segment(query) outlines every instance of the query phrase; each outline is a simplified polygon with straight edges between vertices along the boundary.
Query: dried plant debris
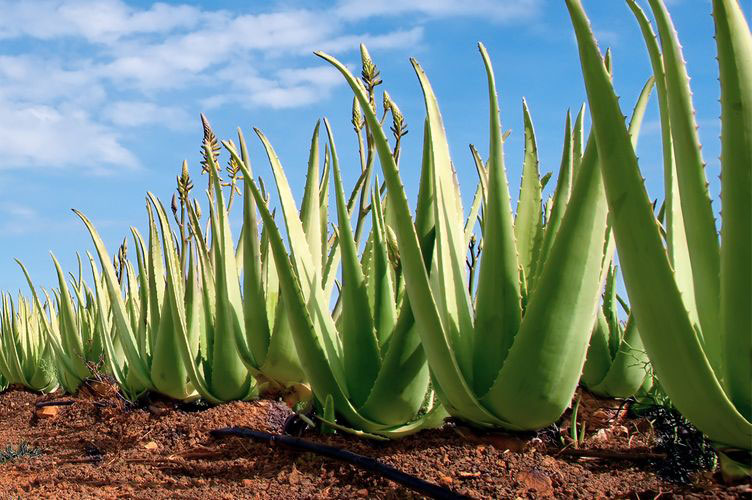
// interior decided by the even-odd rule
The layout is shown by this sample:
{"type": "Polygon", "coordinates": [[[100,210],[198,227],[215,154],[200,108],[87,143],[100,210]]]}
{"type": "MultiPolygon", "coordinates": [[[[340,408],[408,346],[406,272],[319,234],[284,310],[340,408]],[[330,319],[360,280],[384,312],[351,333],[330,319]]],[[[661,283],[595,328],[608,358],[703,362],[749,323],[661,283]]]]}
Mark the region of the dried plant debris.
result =
{"type": "Polygon", "coordinates": [[[673,482],[684,484],[691,484],[697,472],[706,471],[711,471],[716,467],[717,457],[710,441],[676,410],[658,406],[645,411],[640,414],[651,421],[654,428],[656,451],[666,453],[666,459],[655,463],[657,473],[660,477],[673,482]]]}
{"type": "Polygon", "coordinates": [[[0,464],[3,464],[12,461],[24,458],[32,458],[40,456],[42,453],[41,449],[29,446],[27,442],[22,442],[15,448],[11,445],[7,445],[4,449],[0,448],[0,464]]]}

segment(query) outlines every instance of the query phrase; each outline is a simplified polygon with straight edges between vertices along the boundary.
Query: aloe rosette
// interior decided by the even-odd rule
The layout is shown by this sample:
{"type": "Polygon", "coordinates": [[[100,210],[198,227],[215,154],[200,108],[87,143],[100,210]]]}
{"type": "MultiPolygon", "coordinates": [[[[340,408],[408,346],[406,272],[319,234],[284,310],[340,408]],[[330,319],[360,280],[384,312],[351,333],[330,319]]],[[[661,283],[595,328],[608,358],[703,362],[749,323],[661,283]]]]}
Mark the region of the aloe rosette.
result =
{"type": "Polygon", "coordinates": [[[689,81],[675,28],[662,1],[650,0],[660,36],[660,47],[642,10],[633,1],[629,2],[644,34],[657,84],[663,137],[666,204],[666,238],[669,244],[664,245],[621,114],[616,94],[601,61],[597,45],[582,5],[578,0],[566,0],[577,38],[597,144],[603,159],[601,165],[620,260],[632,310],[643,341],[664,390],[679,411],[719,446],[752,450],[752,307],[752,226],[749,221],[752,205],[752,36],[739,4],[733,0],[713,0],[721,89],[721,130],[722,222],[719,242],[707,186],[692,107],[689,81]]]}
{"type": "Polygon", "coordinates": [[[45,392],[53,392],[59,385],[56,376],[54,354],[40,323],[40,319],[33,306],[20,295],[15,305],[9,295],[4,293],[2,297],[2,310],[0,310],[0,390],[10,385],[20,385],[34,391],[45,392]]]}
{"type": "MultiPolygon", "coordinates": [[[[363,259],[369,272],[367,281],[358,254],[342,183],[334,139],[327,123],[338,216],[336,236],[342,264],[341,307],[336,320],[329,308],[329,300],[322,278],[324,271],[310,249],[321,241],[307,235],[284,171],[272,146],[260,131],[256,130],[265,148],[274,174],[290,248],[288,255],[278,229],[258,187],[249,182],[269,237],[284,300],[297,351],[314,395],[325,409],[323,418],[341,428],[382,437],[399,437],[442,422],[445,414],[441,406],[429,407],[427,412],[420,414],[425,401],[430,398],[428,370],[409,306],[404,302],[398,313],[388,257],[386,225],[377,191],[372,194],[372,232],[369,242],[372,256],[363,259]],[[345,421],[332,422],[336,414],[345,421]]],[[[250,172],[243,171],[245,178],[250,180],[250,172]]]]}
{"type": "Polygon", "coordinates": [[[620,321],[617,310],[619,300],[616,294],[616,267],[612,265],[609,269],[604,294],[602,307],[599,309],[590,342],[581,380],[582,384],[593,393],[607,397],[624,398],[634,396],[640,389],[649,390],[652,382],[649,361],[633,317],[627,308],[628,317],[625,323],[620,321]]]}
{"type": "MultiPolygon", "coordinates": [[[[503,160],[501,128],[493,73],[488,55],[480,45],[489,85],[491,141],[483,225],[484,246],[474,310],[466,285],[465,263],[466,243],[460,196],[436,99],[422,67],[412,61],[424,92],[427,115],[426,155],[422,177],[428,179],[432,195],[428,207],[434,225],[428,229],[434,241],[428,262],[439,272],[428,274],[421,249],[422,235],[411,222],[410,213],[397,168],[375,113],[367,107],[367,97],[348,70],[331,56],[318,52],[344,75],[361,104],[373,132],[387,186],[389,208],[393,212],[406,289],[438,394],[449,413],[479,425],[521,429],[539,429],[557,420],[570,403],[583,366],[588,341],[598,305],[607,211],[594,140],[589,140],[566,204],[561,201],[561,223],[554,235],[534,289],[528,290],[523,312],[520,263],[503,160]]],[[[521,241],[533,241],[537,223],[534,218],[516,237],[521,241]]],[[[521,197],[538,197],[537,178],[521,197]]]]}
{"type": "Polygon", "coordinates": [[[92,368],[100,365],[103,359],[104,351],[102,340],[103,331],[99,328],[97,316],[100,312],[96,306],[92,290],[83,282],[80,257],[78,280],[71,280],[72,290],[68,285],[65,275],[56,257],[51,255],[56,271],[59,288],[53,290],[54,301],[45,290],[45,303],[57,305],[49,309],[49,316],[45,314],[37,291],[26,268],[17,260],[26,278],[31,291],[42,332],[46,335],[53,353],[59,382],[65,391],[71,394],[75,393],[82,382],[92,376],[92,368]]]}

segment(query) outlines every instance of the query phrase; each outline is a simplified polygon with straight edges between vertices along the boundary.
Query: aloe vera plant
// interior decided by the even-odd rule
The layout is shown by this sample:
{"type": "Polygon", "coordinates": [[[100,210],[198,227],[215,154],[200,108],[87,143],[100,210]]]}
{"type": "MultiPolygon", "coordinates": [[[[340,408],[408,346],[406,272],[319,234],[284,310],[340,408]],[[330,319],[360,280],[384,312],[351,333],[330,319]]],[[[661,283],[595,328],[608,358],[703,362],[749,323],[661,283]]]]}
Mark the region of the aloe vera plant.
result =
{"type": "MultiPolygon", "coordinates": [[[[119,382],[143,387],[179,400],[189,400],[201,396],[212,402],[249,398],[255,395],[256,388],[247,369],[243,364],[235,344],[235,324],[225,323],[227,316],[216,311],[214,299],[226,292],[221,282],[215,286],[209,265],[206,261],[200,263],[189,248],[189,271],[186,277],[180,265],[180,260],[165,209],[156,197],[149,194],[147,205],[149,217],[149,240],[148,251],[144,249],[143,240],[137,231],[133,231],[139,250],[139,278],[140,293],[133,287],[125,300],[104,244],[91,223],[83,214],[76,212],[87,226],[99,257],[104,280],[101,287],[96,266],[92,265],[96,291],[103,308],[109,300],[114,319],[113,323],[127,363],[120,370],[115,362],[109,363],[119,382]],[[136,292],[141,294],[139,309],[136,292]],[[157,221],[161,230],[161,238],[157,231],[157,221]]],[[[218,227],[214,213],[211,224],[214,229],[217,260],[227,258],[216,240],[225,236],[218,227]]],[[[106,341],[108,359],[117,359],[114,343],[106,341]]],[[[225,210],[220,198],[217,210],[225,210]]],[[[229,255],[235,263],[233,250],[229,255]]],[[[235,285],[239,286],[235,273],[235,285]]]]}
{"type": "Polygon", "coordinates": [[[679,411],[719,446],[752,450],[752,307],[752,226],[749,222],[752,204],[752,36],[740,6],[735,0],[713,0],[713,5],[721,87],[721,130],[722,222],[719,242],[708,192],[693,112],[688,78],[677,35],[665,5],[659,0],[650,0],[661,40],[660,48],[645,15],[633,1],[627,2],[636,16],[645,37],[658,89],[663,141],[668,245],[664,246],[623,120],[616,95],[601,61],[600,54],[580,0],[567,0],[579,47],[582,66],[616,241],[631,306],[643,342],[663,387],[679,411]]]}
{"type": "MultiPolygon", "coordinates": [[[[344,195],[337,152],[331,129],[325,121],[329,140],[338,218],[336,235],[342,261],[341,311],[337,321],[329,310],[329,301],[322,285],[322,270],[311,250],[320,240],[308,237],[280,162],[267,138],[258,130],[274,173],[290,247],[290,256],[286,251],[280,233],[257,185],[249,183],[265,225],[269,230],[269,238],[297,351],[314,394],[325,409],[324,417],[329,423],[345,428],[332,421],[335,413],[343,417],[350,430],[382,437],[399,437],[442,422],[445,414],[439,406],[418,417],[428,393],[429,374],[409,305],[403,302],[398,316],[390,267],[388,263],[387,232],[378,191],[371,193],[372,235],[369,239],[371,258],[364,259],[368,272],[368,281],[364,275],[344,195]]],[[[251,178],[243,165],[245,179],[251,178]]]]}
{"type": "Polygon", "coordinates": [[[651,382],[648,358],[643,346],[633,315],[629,315],[625,324],[619,320],[617,308],[620,301],[617,297],[615,284],[617,271],[615,266],[611,265],[608,272],[602,307],[598,312],[589,347],[581,381],[588,390],[601,396],[623,398],[634,396],[640,389],[649,390],[651,382]]]}
{"type": "MultiPolygon", "coordinates": [[[[61,267],[56,257],[52,255],[57,275],[59,288],[53,291],[55,308],[50,308],[49,317],[45,314],[37,291],[26,268],[18,261],[30,287],[40,325],[54,353],[54,359],[60,384],[67,393],[74,394],[83,381],[92,376],[92,367],[100,366],[104,357],[104,348],[101,336],[106,333],[99,328],[97,316],[100,312],[96,306],[92,290],[88,288],[82,279],[80,257],[78,279],[72,281],[73,289],[72,293],[61,267]]],[[[54,304],[45,290],[46,304],[54,304]]]]}
{"type": "MultiPolygon", "coordinates": [[[[484,245],[474,309],[466,286],[465,263],[466,242],[462,208],[437,101],[422,67],[412,61],[425,95],[427,119],[423,176],[431,193],[427,207],[432,223],[427,232],[432,234],[434,242],[427,261],[439,271],[431,274],[421,250],[422,232],[413,225],[397,167],[375,113],[367,105],[367,97],[345,66],[326,54],[316,53],[341,71],[361,104],[372,130],[388,190],[388,205],[394,216],[395,230],[405,278],[406,290],[440,399],[451,414],[483,426],[498,426],[514,429],[537,429],[555,421],[569,404],[578,381],[598,303],[607,211],[594,140],[589,140],[566,207],[560,195],[562,217],[535,288],[530,291],[524,312],[515,230],[503,160],[501,127],[493,71],[485,48],[480,47],[488,77],[491,137],[483,227],[484,245]]],[[[524,198],[540,199],[536,178],[523,193],[524,198]]],[[[516,237],[527,242],[533,240],[528,233],[516,237]]],[[[537,230],[535,224],[526,224],[525,231],[537,230]]]]}
{"type": "Polygon", "coordinates": [[[54,363],[54,354],[40,324],[39,316],[32,306],[20,295],[15,306],[9,294],[2,293],[2,309],[0,313],[0,388],[4,389],[9,385],[20,385],[34,391],[45,392],[53,392],[58,386],[54,363]]]}

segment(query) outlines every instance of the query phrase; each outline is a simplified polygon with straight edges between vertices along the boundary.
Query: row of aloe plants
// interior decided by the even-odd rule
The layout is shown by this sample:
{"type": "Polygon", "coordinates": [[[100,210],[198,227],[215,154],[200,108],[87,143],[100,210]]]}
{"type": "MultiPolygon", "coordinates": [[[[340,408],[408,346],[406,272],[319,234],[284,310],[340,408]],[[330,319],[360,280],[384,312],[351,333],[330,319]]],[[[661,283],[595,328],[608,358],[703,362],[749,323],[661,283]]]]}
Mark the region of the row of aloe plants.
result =
{"type": "Polygon", "coordinates": [[[26,269],[33,300],[3,298],[0,372],[6,381],[48,391],[60,385],[70,393],[97,368],[113,376],[129,399],[151,390],[182,401],[200,397],[214,403],[255,397],[261,391],[309,383],[324,422],[374,436],[395,437],[440,424],[447,413],[480,426],[521,430],[538,429],[555,422],[569,405],[579,381],[596,393],[623,398],[650,389],[649,361],[674,405],[722,448],[752,449],[752,366],[750,176],[752,161],[752,43],[744,15],[735,0],[713,0],[721,77],[723,204],[722,242],[717,237],[696,134],[687,75],[676,33],[662,0],[649,0],[658,26],[660,46],[644,13],[633,0],[628,2],[644,34],[653,70],[626,125],[611,83],[609,54],[602,58],[579,0],[567,0],[579,47],[593,127],[585,140],[583,106],[573,125],[567,114],[562,160],[552,198],[542,201],[548,176],[540,177],[536,140],[529,111],[523,102],[525,153],[517,212],[512,210],[494,73],[485,47],[479,45],[488,80],[490,141],[487,162],[472,148],[479,181],[467,218],[436,97],[425,72],[412,60],[423,92],[426,112],[419,194],[412,216],[399,170],[400,144],[407,131],[403,114],[385,91],[382,115],[376,109],[375,88],[382,80],[366,49],[362,48],[363,74],[359,79],[331,55],[316,53],[340,71],[354,93],[353,124],[359,144],[360,176],[347,198],[332,128],[325,119],[326,142],[322,175],[318,123],[312,138],[304,196],[299,209],[282,166],[269,140],[257,130],[274,175],[280,214],[274,214],[264,183],[255,181],[244,137],[222,143],[230,158],[227,182],[220,179],[218,142],[204,119],[203,167],[208,176],[208,222],[204,225],[185,165],[172,206],[176,232],[164,206],[152,193],[147,198],[148,238],[132,228],[136,263],[121,252],[113,261],[92,223],[77,211],[92,236],[97,256],[87,254],[92,286],[87,285],[82,270],[69,281],[55,259],[59,288],[49,292],[35,288],[26,269]],[[634,147],[652,87],[656,86],[662,127],[666,199],[658,216],[642,184],[634,147]],[[233,239],[228,213],[237,195],[243,200],[243,221],[238,242],[233,239]],[[630,304],[617,295],[614,256],[617,248],[630,304]],[[336,222],[329,232],[330,188],[334,191],[336,222]],[[383,123],[390,113],[394,139],[390,145],[383,123]],[[618,303],[629,317],[625,324],[619,320],[618,303]],[[384,183],[373,170],[378,158],[384,183]]]}

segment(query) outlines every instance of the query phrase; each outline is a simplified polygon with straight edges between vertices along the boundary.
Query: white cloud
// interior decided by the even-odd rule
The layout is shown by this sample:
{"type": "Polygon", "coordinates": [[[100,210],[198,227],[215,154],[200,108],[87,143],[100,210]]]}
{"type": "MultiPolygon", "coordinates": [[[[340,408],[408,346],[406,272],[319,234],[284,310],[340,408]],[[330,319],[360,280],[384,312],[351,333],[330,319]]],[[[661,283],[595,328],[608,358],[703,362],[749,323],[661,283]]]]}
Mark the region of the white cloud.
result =
{"type": "Polygon", "coordinates": [[[26,36],[46,40],[61,37],[83,38],[90,42],[99,43],[112,43],[125,36],[148,33],[162,33],[181,28],[191,28],[202,21],[199,9],[186,5],[173,6],[157,2],[149,9],[139,11],[118,0],[5,0],[0,3],[3,15],[0,19],[0,37],[7,38],[26,36]]]}
{"type": "Polygon", "coordinates": [[[152,102],[144,101],[118,101],[106,105],[103,115],[114,125],[128,127],[137,127],[150,124],[159,124],[169,129],[178,130],[185,129],[190,118],[187,112],[181,108],[174,106],[161,106],[152,102]]]}
{"type": "Polygon", "coordinates": [[[530,18],[536,15],[541,7],[541,0],[415,0],[411,1],[397,0],[381,0],[377,2],[370,0],[342,0],[334,11],[343,19],[358,20],[376,16],[400,16],[408,14],[425,15],[431,17],[479,17],[497,22],[506,22],[523,18],[530,18]]]}
{"type": "Polygon", "coordinates": [[[289,108],[308,105],[329,95],[334,87],[343,83],[340,77],[324,64],[313,65],[312,50],[340,53],[355,50],[362,41],[372,48],[400,49],[418,46],[425,35],[421,24],[427,19],[463,16],[499,22],[535,16],[542,0],[435,0],[366,2],[362,0],[341,0],[328,10],[267,5],[263,14],[201,8],[185,3],[156,3],[146,7],[120,0],[0,0],[0,40],[17,42],[14,50],[0,48],[0,131],[7,147],[2,169],[25,166],[68,167],[86,165],[89,172],[105,173],[121,167],[134,169],[140,165],[135,155],[124,145],[120,129],[155,125],[178,130],[191,120],[184,108],[173,105],[178,91],[186,109],[200,103],[204,108],[238,104],[247,107],[289,108]],[[370,27],[368,33],[361,32],[365,18],[402,16],[398,29],[370,27]],[[18,48],[31,47],[27,53],[18,53],[18,48]]]}
{"type": "Polygon", "coordinates": [[[90,172],[102,174],[111,171],[114,167],[137,168],[139,163],[134,154],[122,145],[116,132],[96,122],[85,110],[65,107],[61,109],[45,105],[18,104],[0,100],[0,135],[4,142],[4,156],[1,168],[50,167],[61,167],[76,166],[90,172]]]}

